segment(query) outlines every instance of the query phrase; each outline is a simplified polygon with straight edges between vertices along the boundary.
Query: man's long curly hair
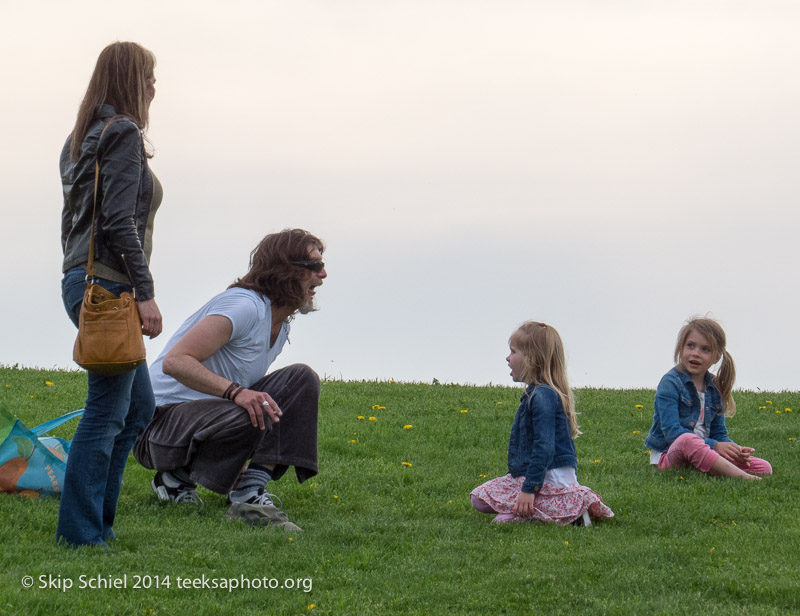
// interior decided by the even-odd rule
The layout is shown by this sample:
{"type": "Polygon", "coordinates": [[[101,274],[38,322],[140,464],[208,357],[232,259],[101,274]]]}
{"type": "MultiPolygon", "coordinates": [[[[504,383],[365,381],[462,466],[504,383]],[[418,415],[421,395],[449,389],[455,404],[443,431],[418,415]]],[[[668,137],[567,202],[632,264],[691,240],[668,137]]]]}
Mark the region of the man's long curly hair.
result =
{"type": "Polygon", "coordinates": [[[291,261],[304,261],[309,259],[309,245],[316,247],[320,253],[324,253],[324,245],[319,238],[302,229],[284,229],[283,231],[265,236],[251,253],[249,271],[228,287],[250,289],[267,297],[274,306],[300,308],[306,300],[306,288],[304,283],[309,270],[292,264],[291,261]]]}

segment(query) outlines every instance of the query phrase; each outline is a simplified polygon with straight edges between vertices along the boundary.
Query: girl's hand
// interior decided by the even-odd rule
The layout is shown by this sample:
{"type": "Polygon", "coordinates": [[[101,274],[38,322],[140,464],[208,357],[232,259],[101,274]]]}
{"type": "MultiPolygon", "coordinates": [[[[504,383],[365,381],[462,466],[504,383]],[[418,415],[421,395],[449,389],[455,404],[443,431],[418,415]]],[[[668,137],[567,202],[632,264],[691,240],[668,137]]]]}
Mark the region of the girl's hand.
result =
{"type": "Polygon", "coordinates": [[[512,513],[517,516],[525,518],[533,516],[534,506],[535,495],[532,493],[521,492],[512,508],[512,513]]]}
{"type": "Polygon", "coordinates": [[[736,465],[741,465],[747,467],[750,465],[749,458],[754,449],[750,448],[741,447],[735,443],[718,441],[714,448],[723,458],[736,465]]]}

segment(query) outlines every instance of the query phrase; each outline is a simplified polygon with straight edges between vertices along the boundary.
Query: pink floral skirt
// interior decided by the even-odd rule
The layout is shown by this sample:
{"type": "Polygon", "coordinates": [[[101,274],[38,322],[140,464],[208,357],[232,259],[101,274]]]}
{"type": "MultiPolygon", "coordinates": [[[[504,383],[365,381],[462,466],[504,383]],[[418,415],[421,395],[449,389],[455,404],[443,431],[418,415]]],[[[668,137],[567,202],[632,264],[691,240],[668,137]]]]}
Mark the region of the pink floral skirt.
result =
{"type": "MultiPolygon", "coordinates": [[[[589,488],[578,484],[565,488],[559,488],[545,481],[540,491],[536,494],[534,502],[534,514],[528,519],[532,519],[566,525],[581,517],[587,511],[592,518],[609,518],[614,516],[613,511],[603,503],[602,498],[589,488]]],[[[475,488],[470,495],[486,503],[497,514],[510,514],[520,492],[526,477],[514,478],[509,474],[490,480],[475,488]]]]}

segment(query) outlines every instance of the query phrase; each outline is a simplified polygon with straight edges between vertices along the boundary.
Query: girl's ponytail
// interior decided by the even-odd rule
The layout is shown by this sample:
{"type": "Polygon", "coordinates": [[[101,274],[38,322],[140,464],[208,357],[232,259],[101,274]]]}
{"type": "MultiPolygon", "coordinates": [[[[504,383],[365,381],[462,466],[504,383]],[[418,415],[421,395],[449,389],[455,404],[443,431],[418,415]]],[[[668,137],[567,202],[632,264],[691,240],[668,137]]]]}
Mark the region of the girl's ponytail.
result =
{"type": "Polygon", "coordinates": [[[732,395],[733,386],[736,374],[735,365],[732,357],[724,347],[721,352],[722,360],[717,374],[713,380],[715,386],[719,390],[723,403],[723,407],[727,417],[731,417],[735,415],[736,411],[736,405],[732,395]]]}

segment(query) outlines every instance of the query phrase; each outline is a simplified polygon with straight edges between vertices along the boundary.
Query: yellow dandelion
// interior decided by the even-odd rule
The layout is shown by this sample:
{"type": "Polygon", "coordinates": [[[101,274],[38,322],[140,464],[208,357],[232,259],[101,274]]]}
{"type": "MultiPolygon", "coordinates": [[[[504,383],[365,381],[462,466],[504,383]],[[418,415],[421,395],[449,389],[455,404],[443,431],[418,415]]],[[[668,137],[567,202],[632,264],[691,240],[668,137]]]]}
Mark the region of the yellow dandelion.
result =
{"type": "Polygon", "coordinates": [[[760,406],[759,405],[758,410],[765,410],[766,408],[766,406],[760,406]]]}
{"type": "Polygon", "coordinates": [[[29,399],[33,399],[36,397],[33,395],[28,396],[31,398],[29,399]]]}
{"type": "Polygon", "coordinates": [[[564,541],[564,545],[567,546],[569,546],[569,542],[568,541],[564,541]]]}
{"type": "Polygon", "coordinates": [[[709,553],[713,553],[715,551],[715,547],[711,547],[709,551],[709,553]]]}
{"type": "Polygon", "coordinates": [[[679,477],[680,480],[684,480],[684,477],[682,476],[679,477]]]}
{"type": "Polygon", "coordinates": [[[359,420],[363,420],[364,418],[365,417],[360,415],[356,418],[359,420]]]}
{"type": "Polygon", "coordinates": [[[390,382],[391,383],[396,383],[395,379],[391,379],[390,382]]]}
{"type": "Polygon", "coordinates": [[[373,416],[371,416],[367,419],[370,421],[377,421],[377,418],[373,416]]]}
{"type": "Polygon", "coordinates": [[[354,439],[352,439],[348,442],[352,443],[356,443],[357,441],[354,439]]]}
{"type": "Polygon", "coordinates": [[[50,387],[54,386],[54,383],[50,381],[46,381],[45,384],[45,385],[50,387]]]}
{"type": "Polygon", "coordinates": [[[413,426],[412,424],[408,424],[403,426],[406,430],[413,428],[413,426]]]}
{"type": "Polygon", "coordinates": [[[634,406],[636,407],[634,408],[640,409],[644,408],[642,404],[638,404],[634,406]]]}
{"type": "Polygon", "coordinates": [[[293,538],[291,537],[289,537],[288,540],[289,542],[293,542],[293,538]]]}
{"type": "Polygon", "coordinates": [[[498,405],[503,405],[504,403],[505,402],[499,401],[495,403],[498,405]]]}
{"type": "Polygon", "coordinates": [[[766,402],[767,405],[772,405],[773,403],[772,401],[768,400],[766,402]]]}
{"type": "Polygon", "coordinates": [[[385,410],[386,407],[382,406],[378,404],[374,404],[371,408],[374,410],[385,410]]]}
{"type": "Polygon", "coordinates": [[[452,504],[453,502],[452,500],[448,500],[446,504],[452,504]]]}
{"type": "Polygon", "coordinates": [[[482,478],[487,478],[487,475],[485,474],[480,474],[479,477],[482,478]]]}
{"type": "Polygon", "coordinates": [[[597,459],[598,460],[595,460],[592,462],[596,464],[601,462],[601,460],[597,459]]]}
{"type": "Polygon", "coordinates": [[[781,414],[781,411],[780,410],[776,410],[775,413],[777,414],[781,414]]]}
{"type": "Polygon", "coordinates": [[[311,603],[313,604],[308,605],[308,608],[306,609],[310,610],[314,609],[316,607],[315,604],[311,603]]]}
{"type": "Polygon", "coordinates": [[[797,440],[794,438],[796,437],[789,437],[788,440],[791,441],[797,440]]]}
{"type": "Polygon", "coordinates": [[[785,407],[784,412],[792,412],[792,409],[790,408],[786,408],[785,407]]]}
{"type": "Polygon", "coordinates": [[[459,411],[461,412],[459,413],[465,414],[469,412],[468,410],[464,409],[459,411]]]}
{"type": "Polygon", "coordinates": [[[338,495],[333,495],[334,500],[335,499],[338,499],[339,498],[338,495]]]}
{"type": "Polygon", "coordinates": [[[639,434],[640,432],[639,430],[635,430],[631,433],[635,434],[639,434]]]}
{"type": "Polygon", "coordinates": [[[402,465],[403,465],[407,467],[411,467],[413,466],[412,463],[404,461],[403,460],[402,465]]]}

